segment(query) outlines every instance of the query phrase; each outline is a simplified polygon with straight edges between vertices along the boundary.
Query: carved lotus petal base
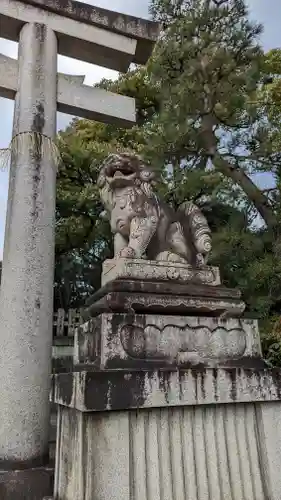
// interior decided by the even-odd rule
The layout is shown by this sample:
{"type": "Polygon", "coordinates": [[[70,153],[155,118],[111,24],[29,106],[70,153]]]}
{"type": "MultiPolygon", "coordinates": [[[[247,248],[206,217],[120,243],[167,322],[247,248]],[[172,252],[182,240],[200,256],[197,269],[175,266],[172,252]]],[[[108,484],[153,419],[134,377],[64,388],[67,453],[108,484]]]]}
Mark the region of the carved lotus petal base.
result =
{"type": "Polygon", "coordinates": [[[244,365],[244,366],[255,367],[257,363],[262,364],[257,321],[234,318],[230,319],[223,319],[208,317],[175,316],[147,314],[123,313],[104,313],[92,319],[77,329],[75,343],[75,364],[90,367],[94,369],[113,369],[161,367],[170,366],[178,367],[203,366],[208,367],[244,365]]]}

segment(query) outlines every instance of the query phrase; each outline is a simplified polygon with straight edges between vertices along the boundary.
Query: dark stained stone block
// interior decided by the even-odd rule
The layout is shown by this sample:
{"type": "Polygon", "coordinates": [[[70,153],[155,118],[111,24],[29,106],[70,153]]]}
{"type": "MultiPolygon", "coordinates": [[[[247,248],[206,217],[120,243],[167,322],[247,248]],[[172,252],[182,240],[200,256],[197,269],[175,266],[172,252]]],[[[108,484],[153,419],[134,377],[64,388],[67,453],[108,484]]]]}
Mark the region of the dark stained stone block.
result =
{"type": "Polygon", "coordinates": [[[0,471],[0,496],[1,500],[41,500],[45,497],[53,493],[53,481],[54,471],[50,468],[32,468],[34,469],[0,471]]]}

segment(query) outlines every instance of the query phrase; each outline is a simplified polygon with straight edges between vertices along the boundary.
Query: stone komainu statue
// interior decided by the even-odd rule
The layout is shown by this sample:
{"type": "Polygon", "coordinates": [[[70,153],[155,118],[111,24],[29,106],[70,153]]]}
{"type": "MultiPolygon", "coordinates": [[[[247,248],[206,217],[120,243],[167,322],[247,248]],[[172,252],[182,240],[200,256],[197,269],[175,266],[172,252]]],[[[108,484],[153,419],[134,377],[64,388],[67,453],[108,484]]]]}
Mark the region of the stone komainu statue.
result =
{"type": "Polygon", "coordinates": [[[191,202],[187,202],[180,206],[177,212],[159,198],[153,189],[156,183],[155,172],[137,156],[128,154],[115,154],[109,156],[102,165],[98,181],[101,199],[110,218],[111,228],[114,238],[115,258],[121,257],[128,258],[147,258],[151,260],[171,261],[188,263],[194,266],[206,265],[211,248],[211,233],[206,219],[198,207],[191,202]]]}

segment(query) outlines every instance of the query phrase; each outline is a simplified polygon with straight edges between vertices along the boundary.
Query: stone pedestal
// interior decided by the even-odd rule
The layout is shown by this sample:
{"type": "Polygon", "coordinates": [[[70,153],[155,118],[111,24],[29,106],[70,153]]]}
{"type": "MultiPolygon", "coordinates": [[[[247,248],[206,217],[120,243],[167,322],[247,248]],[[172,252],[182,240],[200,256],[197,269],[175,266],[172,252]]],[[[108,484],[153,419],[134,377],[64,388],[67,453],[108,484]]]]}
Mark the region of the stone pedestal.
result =
{"type": "Polygon", "coordinates": [[[121,262],[121,271],[90,300],[85,311],[86,324],[76,330],[75,347],[75,372],[55,375],[53,380],[52,399],[59,407],[54,500],[280,500],[281,425],[279,415],[281,408],[281,371],[266,369],[262,359],[257,322],[240,318],[244,306],[237,291],[224,289],[219,283],[219,274],[216,270],[216,285],[205,285],[201,279],[213,269],[192,270],[195,280],[168,271],[172,264],[161,264],[162,279],[154,279],[151,274],[153,263],[145,263],[149,272],[139,280],[133,263],[121,262]],[[126,272],[130,267],[133,277],[126,272]]]}

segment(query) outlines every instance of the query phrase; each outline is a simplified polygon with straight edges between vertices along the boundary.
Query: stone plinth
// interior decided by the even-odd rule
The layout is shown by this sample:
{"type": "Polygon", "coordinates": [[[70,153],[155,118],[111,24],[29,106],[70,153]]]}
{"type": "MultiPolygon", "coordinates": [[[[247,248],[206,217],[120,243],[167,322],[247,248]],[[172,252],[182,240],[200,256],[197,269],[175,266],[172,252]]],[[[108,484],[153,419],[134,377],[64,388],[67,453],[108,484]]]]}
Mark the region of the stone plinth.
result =
{"type": "Polygon", "coordinates": [[[146,312],[149,314],[174,314],[187,316],[196,314],[200,315],[204,314],[208,316],[225,317],[241,316],[245,309],[245,305],[241,298],[240,290],[228,289],[222,286],[208,286],[200,284],[152,280],[130,279],[115,279],[104,286],[88,300],[83,314],[85,321],[104,312],[146,312]]]}
{"type": "Polygon", "coordinates": [[[205,371],[113,372],[95,372],[57,375],[54,380],[53,400],[59,404],[55,500],[104,500],[160,500],[188,499],[197,500],[240,499],[255,500],[280,500],[281,480],[279,470],[281,457],[280,394],[280,371],[228,370],[210,370],[205,371]]]}
{"type": "Polygon", "coordinates": [[[165,281],[173,283],[192,283],[216,286],[221,284],[219,268],[206,266],[199,268],[194,268],[190,265],[177,262],[156,261],[152,261],[140,259],[126,259],[121,258],[117,260],[108,260],[103,263],[102,286],[111,281],[118,279],[129,279],[145,281],[165,281]]]}

